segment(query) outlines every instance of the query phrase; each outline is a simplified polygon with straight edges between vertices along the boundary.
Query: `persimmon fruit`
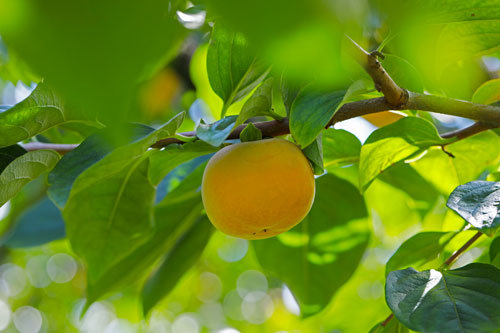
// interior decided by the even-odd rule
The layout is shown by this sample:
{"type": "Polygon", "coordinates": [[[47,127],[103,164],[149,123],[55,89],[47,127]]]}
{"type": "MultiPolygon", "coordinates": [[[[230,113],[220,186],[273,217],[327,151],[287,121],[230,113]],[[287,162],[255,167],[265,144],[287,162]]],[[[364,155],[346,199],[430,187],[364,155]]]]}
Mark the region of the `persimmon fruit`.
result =
{"type": "Polygon", "coordinates": [[[209,219],[216,228],[229,235],[247,239],[261,239],[274,236],[290,229],[302,221],[309,211],[313,203],[315,192],[315,183],[313,171],[306,157],[296,145],[286,140],[274,138],[256,141],[233,144],[222,149],[213,156],[208,163],[204,172],[202,184],[202,197],[205,209],[209,219]]]}

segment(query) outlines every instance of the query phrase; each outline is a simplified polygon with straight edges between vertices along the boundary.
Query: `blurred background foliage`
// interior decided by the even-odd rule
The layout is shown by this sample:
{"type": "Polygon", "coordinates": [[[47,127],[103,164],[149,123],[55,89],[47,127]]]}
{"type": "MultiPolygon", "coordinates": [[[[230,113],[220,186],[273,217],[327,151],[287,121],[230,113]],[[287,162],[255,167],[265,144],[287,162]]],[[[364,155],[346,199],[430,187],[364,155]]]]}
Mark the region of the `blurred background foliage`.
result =
{"type": "MultiPolygon", "coordinates": [[[[495,0],[445,1],[344,0],[275,1],[167,0],[124,1],[0,0],[0,112],[24,100],[42,79],[62,97],[71,115],[69,120],[28,140],[41,142],[78,143],[103,125],[137,122],[157,127],[183,110],[188,114],[179,131],[191,130],[202,121],[209,123],[220,118],[223,102],[212,89],[207,75],[207,48],[214,20],[246,36],[252,49],[271,69],[271,74],[301,85],[313,80],[325,89],[345,89],[367,79],[367,75],[345,54],[344,33],[371,51],[377,48],[386,55],[382,63],[398,84],[411,90],[490,104],[500,101],[499,73],[500,23],[500,7],[495,0]]],[[[0,329],[9,332],[171,332],[175,333],[218,332],[365,332],[390,313],[384,301],[385,265],[399,245],[418,231],[457,231],[464,221],[443,206],[452,189],[467,180],[484,179],[497,168],[500,156],[499,136],[489,132],[449,146],[456,159],[452,159],[437,148],[428,150],[426,158],[399,164],[374,181],[364,195],[366,212],[357,217],[365,221],[350,227],[350,232],[363,234],[360,266],[352,268],[352,277],[337,292],[322,312],[311,317],[302,312],[280,274],[266,274],[275,265],[289,265],[283,271],[306,269],[293,259],[286,264],[280,263],[279,243],[266,261],[255,259],[260,245],[215,232],[198,261],[145,319],[142,314],[139,297],[142,281],[137,281],[91,305],[84,315],[86,268],[70,249],[60,211],[47,197],[45,173],[0,208],[1,229],[0,270],[0,329]]],[[[340,189],[358,188],[359,148],[373,130],[402,118],[401,114],[388,112],[336,124],[336,128],[349,130],[324,133],[325,169],[343,180],[340,189]],[[347,148],[339,153],[335,144],[341,137],[347,148]]],[[[158,198],[175,189],[204,159],[175,168],[159,185],[158,198]]],[[[433,114],[427,118],[442,132],[468,125],[469,120],[433,114]]],[[[456,262],[456,267],[475,260],[487,262],[484,252],[491,240],[484,239],[456,262]]],[[[273,108],[277,114],[287,115],[279,90],[280,80],[275,80],[273,108]]],[[[348,261],[329,272],[326,282],[334,285],[348,269],[348,261]]],[[[444,253],[449,254],[471,236],[469,232],[461,233],[445,246],[444,253]]],[[[227,115],[238,114],[246,98],[229,106],[227,115]]],[[[442,257],[426,263],[422,268],[435,267],[442,257]]],[[[364,94],[378,95],[368,82],[364,94]]],[[[114,138],[124,133],[113,132],[114,138]]]]}

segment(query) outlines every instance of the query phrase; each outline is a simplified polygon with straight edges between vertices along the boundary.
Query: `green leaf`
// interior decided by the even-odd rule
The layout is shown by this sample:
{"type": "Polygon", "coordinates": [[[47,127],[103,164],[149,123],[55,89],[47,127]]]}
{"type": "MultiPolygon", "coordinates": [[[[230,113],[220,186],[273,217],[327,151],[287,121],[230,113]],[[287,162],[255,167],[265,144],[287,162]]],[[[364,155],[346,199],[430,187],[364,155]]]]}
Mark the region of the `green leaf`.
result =
{"type": "Polygon", "coordinates": [[[433,208],[440,195],[436,188],[419,173],[407,163],[403,161],[397,163],[379,176],[379,179],[392,186],[405,192],[409,197],[415,201],[415,209],[418,210],[422,217],[423,217],[427,214],[429,210],[433,208]]]}
{"type": "Polygon", "coordinates": [[[44,77],[67,102],[84,110],[92,120],[97,116],[106,123],[113,124],[118,120],[125,122],[130,119],[131,103],[134,98],[138,83],[160,69],[174,54],[180,43],[185,30],[175,17],[180,1],[149,0],[145,3],[130,1],[126,2],[115,0],[107,1],[93,0],[82,2],[69,2],[62,0],[56,0],[44,4],[25,0],[21,0],[4,7],[0,14],[0,32],[9,49],[14,51],[38,74],[44,77]]]}
{"type": "Polygon", "coordinates": [[[258,87],[252,95],[245,103],[242,108],[240,113],[236,121],[235,126],[236,127],[242,124],[247,120],[253,117],[261,116],[265,116],[274,117],[275,115],[272,111],[273,82],[273,78],[268,78],[258,87]]]}
{"type": "Polygon", "coordinates": [[[314,141],[319,134],[326,126],[340,106],[346,91],[336,91],[329,93],[312,92],[308,91],[302,91],[297,97],[292,105],[290,113],[290,130],[292,135],[300,147],[306,147],[314,141]]]}
{"type": "Polygon", "coordinates": [[[282,75],[280,82],[280,87],[282,99],[286,110],[288,118],[289,117],[293,102],[294,102],[300,92],[304,87],[305,86],[301,85],[291,82],[284,77],[284,75],[282,75]]]}
{"type": "Polygon", "coordinates": [[[59,161],[60,155],[54,151],[48,150],[39,150],[35,151],[29,152],[17,158],[13,161],[4,169],[0,175],[0,207],[4,204],[18,193],[25,185],[45,172],[50,171],[56,164],[59,161]]]}
{"type": "Polygon", "coordinates": [[[253,123],[249,123],[243,130],[240,134],[240,138],[241,142],[255,141],[262,140],[262,133],[253,123]]]}
{"type": "Polygon", "coordinates": [[[460,141],[447,145],[446,150],[454,156],[454,158],[445,153],[441,149],[435,148],[429,149],[423,157],[411,164],[423,177],[442,193],[448,196],[456,187],[469,181],[476,180],[485,169],[490,165],[495,165],[500,157],[500,137],[491,131],[486,131],[460,141]]]}
{"type": "MultiPolygon", "coordinates": [[[[61,160],[49,174],[48,177],[49,188],[47,193],[53,202],[60,208],[64,207],[68,198],[75,179],[84,171],[94,164],[101,160],[119,146],[119,142],[111,142],[107,140],[108,130],[103,129],[87,138],[78,146],[73,150],[64,155],[61,160]]],[[[131,129],[133,133],[128,143],[135,141],[151,133],[153,129],[144,125],[134,125],[131,129]]],[[[122,142],[124,145],[126,142],[122,142]]]]}
{"type": "Polygon", "coordinates": [[[397,318],[411,330],[425,332],[492,332],[500,328],[500,270],[491,265],[475,263],[458,269],[442,272],[434,270],[419,272],[411,268],[390,273],[387,278],[386,289],[386,299],[387,303],[397,318]]]}
{"type": "Polygon", "coordinates": [[[34,136],[52,127],[63,123],[69,120],[71,116],[66,110],[60,100],[48,86],[42,82],[35,89],[26,99],[4,112],[0,112],[0,131],[2,134],[0,137],[0,147],[6,147],[34,136]]]}
{"type": "Polygon", "coordinates": [[[363,192],[378,175],[393,165],[410,157],[422,152],[430,147],[434,145],[441,145],[450,142],[450,140],[441,139],[435,127],[429,122],[420,118],[412,117],[407,117],[401,119],[394,123],[383,127],[375,131],[370,135],[361,149],[360,160],[360,187],[363,192]]]}
{"type": "Polygon", "coordinates": [[[180,145],[169,145],[162,150],[154,151],[150,156],[150,161],[149,178],[153,184],[158,184],[168,173],[181,164],[194,158],[216,152],[218,149],[202,141],[196,141],[191,143],[187,143],[180,145]]]}
{"type": "Polygon", "coordinates": [[[116,261],[113,265],[108,268],[105,273],[94,280],[88,280],[88,297],[87,304],[90,304],[109,292],[116,291],[135,282],[143,277],[149,271],[151,266],[166,252],[170,251],[177,241],[195,222],[198,218],[202,209],[201,198],[198,193],[198,196],[171,204],[161,205],[155,208],[155,219],[157,223],[151,236],[139,246],[125,256],[116,261]]]}
{"type": "Polygon", "coordinates": [[[27,152],[24,148],[19,145],[11,145],[13,146],[9,146],[1,148],[0,149],[0,173],[14,160],[18,157],[26,153],[27,152]]]}
{"type": "Polygon", "coordinates": [[[471,100],[473,103],[484,104],[491,104],[496,102],[500,100],[500,79],[494,79],[485,82],[479,87],[477,89],[474,93],[471,100]]]}
{"type": "Polygon", "coordinates": [[[310,213],[301,223],[289,231],[273,238],[253,242],[257,257],[263,268],[286,283],[299,303],[302,315],[307,316],[320,312],[330,301],[339,288],[348,281],[356,269],[368,244],[369,236],[369,228],[367,222],[368,213],[363,199],[356,187],[348,182],[329,173],[316,179],[316,197],[310,213]]]}
{"type": "Polygon", "coordinates": [[[204,141],[215,147],[220,146],[223,142],[229,135],[235,127],[237,116],[229,116],[222,119],[211,124],[204,124],[200,123],[196,130],[196,134],[199,139],[204,141]]]}
{"type": "Polygon", "coordinates": [[[359,157],[361,150],[361,143],[357,137],[351,133],[347,131],[339,129],[331,129],[324,131],[322,136],[323,154],[324,163],[326,168],[331,167],[350,165],[359,161],[359,157]]]}
{"type": "Polygon", "coordinates": [[[65,237],[65,227],[60,210],[46,197],[27,210],[15,221],[15,225],[13,229],[2,243],[4,245],[10,248],[20,248],[38,246],[65,237]]]}
{"type": "Polygon", "coordinates": [[[176,243],[173,247],[166,255],[158,269],[154,273],[147,281],[142,290],[142,297],[143,311],[145,315],[162,299],[168,295],[174,288],[183,275],[198,261],[210,238],[214,229],[206,216],[204,216],[191,227],[176,243]]]}
{"type": "Polygon", "coordinates": [[[256,87],[266,76],[268,72],[266,67],[253,55],[244,36],[236,32],[230,30],[218,23],[213,30],[207,55],[207,68],[209,81],[212,88],[223,101],[224,105],[221,114],[223,118],[227,108],[233,103],[244,97],[256,87]]]}
{"type": "Polygon", "coordinates": [[[323,159],[322,134],[320,133],[314,142],[302,150],[312,165],[315,175],[323,175],[324,171],[323,159]]]}
{"type": "Polygon", "coordinates": [[[63,211],[67,233],[73,249],[77,254],[84,258],[88,266],[88,278],[90,282],[95,282],[112,265],[125,257],[146,240],[150,235],[154,226],[153,207],[155,200],[155,185],[149,180],[149,156],[153,151],[147,152],[148,148],[159,139],[173,135],[182,122],[184,116],[182,112],[162,127],[136,142],[118,148],[84,171],[76,178],[63,211]]]}
{"type": "Polygon", "coordinates": [[[453,233],[445,232],[422,232],[413,236],[404,242],[390,258],[386,265],[386,276],[393,271],[412,266],[418,267],[426,263],[435,259],[443,250],[446,245],[451,239],[453,233]]]}
{"type": "Polygon", "coordinates": [[[496,237],[490,244],[489,253],[490,262],[495,266],[500,269],[500,237],[496,237]]]}
{"type": "Polygon", "coordinates": [[[491,236],[494,234],[500,225],[500,182],[477,181],[473,181],[457,187],[451,194],[446,205],[479,230],[491,236]]]}

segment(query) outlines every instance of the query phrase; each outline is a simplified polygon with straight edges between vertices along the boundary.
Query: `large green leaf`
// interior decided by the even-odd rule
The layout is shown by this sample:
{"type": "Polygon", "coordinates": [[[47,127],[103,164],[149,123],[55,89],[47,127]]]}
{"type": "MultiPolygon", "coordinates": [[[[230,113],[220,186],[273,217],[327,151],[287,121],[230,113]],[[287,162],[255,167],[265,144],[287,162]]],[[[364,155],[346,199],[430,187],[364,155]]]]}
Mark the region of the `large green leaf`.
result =
{"type": "MultiPolygon", "coordinates": [[[[63,208],[70,194],[71,189],[76,178],[85,170],[102,159],[121,144],[125,144],[127,142],[110,142],[107,138],[107,130],[105,129],[90,136],[77,147],[63,156],[61,160],[48,175],[48,182],[50,186],[48,191],[48,195],[58,207],[63,208]]],[[[132,136],[127,140],[129,144],[151,133],[153,129],[147,126],[141,125],[133,125],[131,128],[132,136]]]]}
{"type": "Polygon", "coordinates": [[[4,112],[0,112],[0,133],[3,133],[0,137],[0,147],[4,147],[12,145],[36,135],[52,127],[66,122],[71,120],[75,120],[64,106],[60,100],[46,84],[42,82],[35,89],[26,99],[4,112]]]}
{"type": "Polygon", "coordinates": [[[424,178],[435,186],[439,191],[447,196],[459,185],[478,178],[481,173],[490,165],[495,165],[500,157],[500,137],[491,131],[486,131],[463,140],[451,144],[446,146],[446,151],[452,154],[454,158],[437,148],[429,149],[425,155],[420,159],[411,163],[411,166],[417,170],[424,178]]]}
{"type": "Polygon", "coordinates": [[[225,27],[219,23],[214,27],[207,55],[207,68],[209,81],[212,88],[223,101],[222,117],[224,116],[227,109],[231,104],[246,96],[251,91],[264,79],[267,74],[267,68],[257,59],[249,48],[246,38],[242,35],[225,27]]]}
{"type": "Polygon", "coordinates": [[[324,164],[326,168],[338,166],[343,166],[356,163],[358,162],[361,149],[361,143],[357,137],[351,133],[347,131],[339,129],[339,130],[331,128],[323,132],[322,139],[324,164]]]}
{"type": "Polygon", "coordinates": [[[14,50],[36,73],[44,77],[69,103],[80,106],[88,115],[97,116],[108,124],[129,119],[130,106],[138,82],[160,68],[173,54],[179,44],[184,30],[175,17],[180,1],[147,0],[142,2],[113,0],[109,1],[96,0],[71,2],[60,0],[41,2],[26,0],[13,1],[7,0],[3,4],[0,14],[0,31],[2,38],[10,49],[14,50]]]}
{"type": "Polygon", "coordinates": [[[390,258],[386,265],[386,275],[393,271],[412,266],[418,267],[423,264],[437,258],[451,238],[452,233],[444,232],[422,232],[413,236],[404,242],[390,258]]]}
{"type": "Polygon", "coordinates": [[[1,243],[10,248],[29,247],[38,246],[54,240],[64,238],[65,234],[65,228],[63,219],[60,211],[46,196],[43,199],[27,210],[15,221],[15,225],[13,229],[1,243]]]}
{"type": "Polygon", "coordinates": [[[88,280],[88,303],[95,301],[107,293],[117,291],[126,286],[135,282],[146,274],[150,269],[152,265],[174,246],[177,241],[195,222],[198,218],[202,209],[201,198],[199,195],[183,201],[158,206],[155,210],[155,215],[156,225],[154,231],[148,239],[141,245],[117,261],[95,280],[88,280]]]}
{"type": "Polygon", "coordinates": [[[88,278],[90,282],[97,280],[108,268],[131,252],[149,237],[154,226],[153,213],[153,207],[155,200],[155,185],[149,180],[149,156],[153,151],[147,152],[148,148],[159,139],[164,137],[173,136],[183,120],[183,114],[179,114],[162,127],[136,142],[118,148],[84,171],[76,178],[63,211],[68,237],[75,252],[84,258],[88,265],[88,278]]]}
{"type": "Polygon", "coordinates": [[[397,318],[410,329],[423,332],[492,332],[500,328],[500,270],[491,265],[474,263],[458,269],[442,272],[434,270],[419,272],[411,268],[390,273],[387,278],[386,291],[386,301],[397,318]]]}
{"type": "Polygon", "coordinates": [[[409,197],[415,201],[415,209],[418,210],[423,218],[429,210],[433,208],[440,195],[435,186],[426,180],[426,179],[407,163],[402,161],[397,163],[379,176],[380,180],[392,186],[405,192],[409,197]]]}
{"type": "Polygon", "coordinates": [[[19,145],[11,145],[13,146],[9,146],[1,148],[0,149],[0,172],[2,172],[8,165],[9,164],[18,157],[26,153],[27,151],[19,145]]]}
{"type": "Polygon", "coordinates": [[[360,189],[365,190],[378,175],[393,165],[414,155],[420,153],[434,145],[442,145],[451,141],[441,139],[435,127],[429,122],[423,119],[414,117],[405,117],[394,123],[376,130],[370,135],[361,149],[360,162],[360,189]]]}
{"type": "Polygon", "coordinates": [[[179,280],[198,260],[206,246],[214,229],[206,216],[204,216],[187,231],[176,243],[171,250],[167,253],[160,266],[147,281],[142,290],[142,301],[144,314],[146,314],[163,298],[168,295],[175,286],[179,280]]]}
{"type": "Polygon", "coordinates": [[[302,90],[294,101],[291,107],[290,116],[290,131],[299,146],[303,148],[306,147],[314,141],[318,135],[326,126],[340,106],[345,95],[345,91],[336,91],[329,93],[313,92],[306,90],[302,90]]]}
{"type": "Polygon", "coordinates": [[[273,275],[277,277],[287,284],[298,301],[303,315],[308,316],[321,311],[330,301],[333,296],[342,285],[348,281],[356,269],[368,244],[369,232],[367,221],[367,210],[363,199],[356,187],[348,182],[329,173],[316,179],[316,198],[311,210],[307,217],[298,225],[288,232],[282,234],[277,237],[253,242],[257,257],[262,266],[273,275]]]}
{"type": "Polygon", "coordinates": [[[17,158],[13,161],[4,169],[0,175],[0,207],[4,204],[18,193],[25,185],[45,172],[50,171],[56,164],[59,160],[60,156],[55,151],[47,150],[39,150],[37,151],[29,152],[17,158]]]}
{"type": "Polygon", "coordinates": [[[456,212],[468,222],[478,229],[487,234],[493,235],[500,225],[500,182],[478,181],[473,181],[466,184],[459,186],[451,193],[447,203],[448,207],[456,212]]]}

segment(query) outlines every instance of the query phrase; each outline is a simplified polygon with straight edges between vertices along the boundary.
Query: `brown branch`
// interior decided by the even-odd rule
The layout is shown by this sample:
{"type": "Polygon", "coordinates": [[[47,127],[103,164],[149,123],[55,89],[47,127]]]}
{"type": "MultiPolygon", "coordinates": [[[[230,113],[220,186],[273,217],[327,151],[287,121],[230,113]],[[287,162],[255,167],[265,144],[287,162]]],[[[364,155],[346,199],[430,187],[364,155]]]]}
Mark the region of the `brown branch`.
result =
{"type": "Polygon", "coordinates": [[[368,53],[364,49],[351,39],[347,37],[350,41],[350,52],[353,57],[365,70],[371,77],[374,82],[375,87],[378,91],[382,92],[388,104],[393,108],[398,108],[402,107],[407,103],[409,96],[408,91],[398,86],[383,67],[381,63],[377,60],[380,56],[383,60],[383,55],[379,52],[368,53]]]}
{"type": "Polygon", "coordinates": [[[474,135],[479,133],[499,126],[489,123],[481,122],[477,122],[465,128],[464,128],[456,130],[441,134],[441,137],[446,139],[455,137],[460,140],[474,135]]]}
{"type": "Polygon", "coordinates": [[[478,239],[483,235],[483,233],[479,231],[476,234],[468,240],[463,246],[456,251],[441,265],[439,269],[449,266],[462,254],[478,239]]]}

